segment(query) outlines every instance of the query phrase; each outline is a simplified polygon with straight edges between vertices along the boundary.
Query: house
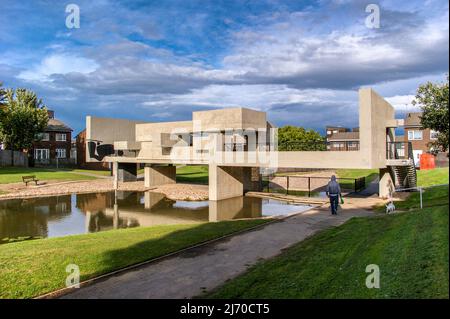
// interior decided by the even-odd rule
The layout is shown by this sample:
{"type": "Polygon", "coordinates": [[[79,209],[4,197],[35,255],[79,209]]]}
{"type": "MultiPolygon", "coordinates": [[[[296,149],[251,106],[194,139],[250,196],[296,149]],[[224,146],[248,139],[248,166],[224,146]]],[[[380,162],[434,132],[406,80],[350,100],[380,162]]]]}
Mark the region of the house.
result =
{"type": "Polygon", "coordinates": [[[328,151],[355,151],[359,150],[359,127],[357,127],[352,129],[344,127],[336,126],[326,126],[326,142],[328,151]]]}
{"type": "Polygon", "coordinates": [[[425,153],[430,151],[430,146],[429,144],[437,139],[437,133],[429,129],[424,129],[421,124],[420,117],[422,113],[418,112],[413,113],[407,113],[404,122],[404,134],[407,142],[411,142],[415,159],[419,158],[420,154],[425,153]]]}
{"type": "Polygon", "coordinates": [[[74,160],[70,158],[71,150],[71,137],[72,129],[67,125],[61,121],[55,118],[54,111],[48,109],[48,116],[49,118],[47,127],[44,132],[38,134],[38,139],[34,142],[30,151],[33,161],[32,161],[35,166],[64,166],[73,164],[74,160]]]}

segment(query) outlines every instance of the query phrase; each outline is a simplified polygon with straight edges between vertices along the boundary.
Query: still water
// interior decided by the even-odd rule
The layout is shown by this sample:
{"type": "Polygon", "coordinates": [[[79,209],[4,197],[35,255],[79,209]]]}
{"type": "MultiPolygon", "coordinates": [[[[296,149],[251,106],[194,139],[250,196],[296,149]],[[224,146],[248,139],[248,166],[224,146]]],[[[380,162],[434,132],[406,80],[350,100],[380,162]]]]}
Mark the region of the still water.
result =
{"type": "Polygon", "coordinates": [[[158,193],[150,192],[128,192],[119,191],[115,194],[114,192],[102,193],[77,194],[39,198],[4,200],[0,202],[0,244],[3,239],[29,236],[34,237],[53,237],[102,231],[119,228],[173,224],[183,224],[249,218],[257,218],[271,216],[280,216],[303,211],[311,207],[304,205],[294,205],[281,201],[251,197],[239,197],[218,201],[173,201],[158,193]]]}

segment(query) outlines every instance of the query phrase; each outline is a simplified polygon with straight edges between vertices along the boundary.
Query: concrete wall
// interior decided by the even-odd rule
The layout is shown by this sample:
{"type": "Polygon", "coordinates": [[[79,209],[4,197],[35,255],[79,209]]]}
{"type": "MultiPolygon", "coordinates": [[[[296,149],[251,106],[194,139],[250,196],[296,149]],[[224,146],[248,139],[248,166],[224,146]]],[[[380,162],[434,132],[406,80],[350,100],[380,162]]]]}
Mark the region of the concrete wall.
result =
{"type": "Polygon", "coordinates": [[[359,112],[360,132],[360,156],[364,166],[371,168],[382,168],[386,167],[386,137],[387,133],[386,128],[394,123],[395,115],[395,111],[393,107],[373,90],[369,88],[359,89],[359,102],[360,108],[359,112]]]}
{"type": "Polygon", "coordinates": [[[176,183],[176,166],[146,166],[144,169],[144,183],[145,187],[150,187],[162,185],[167,184],[172,184],[176,183]]]}
{"type": "MultiPolygon", "coordinates": [[[[102,144],[114,144],[114,141],[125,141],[136,142],[136,124],[142,123],[142,121],[135,121],[120,119],[106,118],[102,118],[87,116],[86,119],[86,140],[97,140],[102,141],[102,144]]],[[[86,162],[97,162],[97,160],[89,158],[86,151],[86,162]]]]}
{"type": "MultiPolygon", "coordinates": [[[[14,166],[17,167],[28,167],[28,163],[27,154],[23,152],[14,151],[14,166]]],[[[12,166],[11,165],[11,151],[9,150],[0,150],[0,167],[12,166]]]]}
{"type": "MultiPolygon", "coordinates": [[[[230,129],[246,129],[251,128],[256,129],[260,128],[262,129],[267,127],[266,113],[244,108],[228,108],[224,109],[193,112],[193,120],[196,125],[201,124],[201,131],[212,131],[230,129]]],[[[196,132],[197,129],[193,128],[196,132]]]]}

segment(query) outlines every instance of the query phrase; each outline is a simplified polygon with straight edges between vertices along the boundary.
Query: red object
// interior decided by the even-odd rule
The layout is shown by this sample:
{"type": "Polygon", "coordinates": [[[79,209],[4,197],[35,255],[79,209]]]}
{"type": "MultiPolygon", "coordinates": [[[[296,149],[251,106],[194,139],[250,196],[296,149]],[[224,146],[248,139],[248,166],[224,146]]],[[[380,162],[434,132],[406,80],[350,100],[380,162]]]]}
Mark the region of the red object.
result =
{"type": "Polygon", "coordinates": [[[434,155],[426,153],[420,155],[420,169],[423,170],[430,169],[434,169],[435,167],[435,159],[434,155]]]}

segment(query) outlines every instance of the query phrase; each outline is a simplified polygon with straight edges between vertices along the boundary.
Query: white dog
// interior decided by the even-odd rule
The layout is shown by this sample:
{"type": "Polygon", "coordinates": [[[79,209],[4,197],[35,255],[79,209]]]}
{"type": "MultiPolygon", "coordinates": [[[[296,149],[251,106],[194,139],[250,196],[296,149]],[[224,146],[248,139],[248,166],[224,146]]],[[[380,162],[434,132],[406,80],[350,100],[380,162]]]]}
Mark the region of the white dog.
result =
{"type": "Polygon", "coordinates": [[[394,213],[396,208],[395,207],[394,203],[392,201],[390,202],[386,205],[386,212],[387,214],[394,213]]]}

